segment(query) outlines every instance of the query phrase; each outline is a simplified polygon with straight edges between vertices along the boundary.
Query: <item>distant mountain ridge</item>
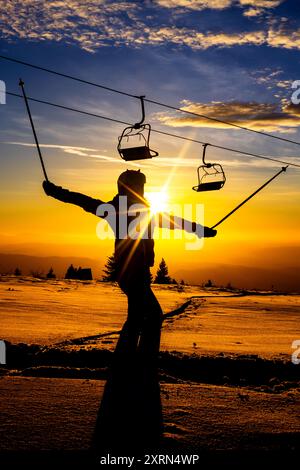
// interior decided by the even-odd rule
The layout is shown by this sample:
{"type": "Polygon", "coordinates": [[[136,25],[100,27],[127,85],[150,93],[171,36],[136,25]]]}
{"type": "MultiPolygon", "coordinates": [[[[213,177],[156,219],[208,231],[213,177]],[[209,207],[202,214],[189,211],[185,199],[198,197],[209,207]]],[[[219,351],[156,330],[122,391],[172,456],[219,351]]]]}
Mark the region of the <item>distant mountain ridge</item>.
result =
{"type": "MultiPolygon", "coordinates": [[[[183,279],[189,283],[194,284],[202,284],[210,278],[215,284],[226,286],[229,282],[233,287],[253,289],[252,288],[271,290],[269,289],[273,288],[278,291],[291,292],[300,292],[300,270],[297,266],[285,267],[279,265],[273,266],[270,262],[266,264],[267,268],[243,265],[235,265],[211,263],[209,264],[205,263],[194,268],[172,271],[172,276],[179,281],[183,279]]],[[[13,273],[16,267],[20,269],[24,275],[30,274],[30,271],[37,271],[46,274],[51,266],[54,270],[55,274],[59,277],[63,277],[69,265],[72,264],[77,267],[81,266],[83,268],[88,267],[92,268],[93,278],[101,278],[105,259],[94,259],[86,257],[66,256],[67,257],[51,256],[46,257],[17,254],[6,254],[0,253],[0,273],[13,273]]],[[[290,257],[291,263],[298,258],[290,257]]]]}
{"type": "Polygon", "coordinates": [[[49,270],[51,266],[58,277],[63,277],[70,264],[72,264],[77,267],[87,268],[88,267],[92,268],[94,278],[102,276],[101,275],[102,264],[100,260],[90,259],[92,258],[69,256],[64,257],[54,256],[48,256],[44,257],[19,254],[6,254],[0,253],[0,273],[14,272],[15,268],[18,267],[22,272],[22,274],[27,275],[32,271],[43,272],[45,275],[49,270]]]}
{"type": "Polygon", "coordinates": [[[266,268],[255,267],[251,266],[216,264],[205,265],[205,264],[195,270],[184,270],[175,272],[173,276],[177,279],[183,279],[189,283],[194,284],[201,284],[209,279],[216,285],[226,286],[229,282],[233,287],[240,288],[267,290],[274,290],[284,292],[300,292],[300,271],[298,267],[294,267],[284,268],[279,266],[266,268]]]}

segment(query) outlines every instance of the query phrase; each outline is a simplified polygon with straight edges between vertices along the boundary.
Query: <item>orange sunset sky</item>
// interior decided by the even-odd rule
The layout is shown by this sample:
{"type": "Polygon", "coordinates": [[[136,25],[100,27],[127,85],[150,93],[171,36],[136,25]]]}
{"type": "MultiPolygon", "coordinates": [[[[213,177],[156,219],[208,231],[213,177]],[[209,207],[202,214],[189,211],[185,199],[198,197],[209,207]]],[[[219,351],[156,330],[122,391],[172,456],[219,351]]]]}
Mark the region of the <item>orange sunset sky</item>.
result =
{"type": "MultiPolygon", "coordinates": [[[[84,12],[84,4],[79,10],[70,2],[71,13],[62,7],[59,19],[52,1],[43,3],[44,22],[38,22],[40,12],[30,0],[32,28],[25,27],[25,11],[10,6],[8,12],[0,12],[4,26],[0,43],[1,54],[46,67],[152,99],[300,142],[299,106],[291,106],[292,82],[300,78],[298,50],[288,42],[288,35],[282,27],[281,42],[263,40],[265,35],[291,17],[290,2],[274,2],[272,9],[265,5],[259,13],[249,13],[255,2],[243,2],[238,6],[229,1],[213,6],[188,2],[157,1],[141,9],[136,2],[130,2],[130,15],[122,2],[99,10],[96,2],[90,2],[91,10],[84,12]],[[18,28],[13,31],[8,25],[18,17],[18,28]],[[73,26],[68,21],[70,13],[78,17],[73,26]],[[213,28],[212,13],[219,14],[213,28]],[[95,19],[103,26],[100,35],[95,19]],[[94,40],[87,36],[92,28],[94,40]]],[[[208,147],[207,160],[221,162],[228,178],[223,189],[208,193],[196,193],[191,189],[197,182],[196,170],[201,161],[202,145],[152,133],[151,147],[160,153],[154,160],[128,164],[120,159],[116,148],[122,125],[31,102],[32,112],[50,180],[66,188],[108,201],[116,194],[116,179],[126,168],[142,170],[147,176],[146,192],[167,191],[167,204],[204,204],[205,224],[211,226],[279,169],[282,165],[208,147]]],[[[220,226],[216,238],[206,240],[199,251],[185,250],[185,240],[156,240],[156,264],[165,257],[172,277],[200,283],[209,278],[224,284],[228,282],[242,286],[295,290],[299,284],[300,250],[300,212],[299,169],[290,167],[287,171],[244,207],[220,226]]],[[[19,254],[42,257],[84,257],[99,262],[99,277],[105,258],[113,253],[113,240],[101,241],[96,236],[97,218],[79,208],[64,204],[45,196],[41,186],[43,178],[23,101],[8,95],[0,110],[1,207],[0,214],[1,254],[19,254]]],[[[28,95],[133,123],[140,118],[139,101],[0,59],[0,79],[4,81],[8,91],[19,93],[18,80],[22,75],[28,95]]],[[[300,164],[298,146],[168,110],[146,102],[146,120],[156,129],[300,164]]],[[[297,26],[292,21],[285,24],[293,31],[297,26]]],[[[43,269],[47,269],[49,263],[44,259],[43,269]]]]}

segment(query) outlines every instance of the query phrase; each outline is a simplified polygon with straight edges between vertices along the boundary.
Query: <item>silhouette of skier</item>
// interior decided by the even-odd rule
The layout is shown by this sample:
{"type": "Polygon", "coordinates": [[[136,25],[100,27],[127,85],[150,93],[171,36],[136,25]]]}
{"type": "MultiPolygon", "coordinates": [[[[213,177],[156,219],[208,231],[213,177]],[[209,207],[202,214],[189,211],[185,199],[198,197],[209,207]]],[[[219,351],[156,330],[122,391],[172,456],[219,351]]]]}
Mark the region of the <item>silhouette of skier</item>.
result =
{"type": "MultiPolygon", "coordinates": [[[[145,442],[151,446],[158,442],[162,432],[162,417],[157,369],[157,361],[160,345],[161,326],[163,317],[162,310],[150,286],[150,267],[154,265],[154,250],[153,227],[150,223],[150,208],[144,196],[145,175],[139,171],[127,170],[118,177],[118,193],[109,203],[116,211],[116,223],[112,226],[115,236],[115,253],[117,280],[120,287],[128,298],[128,314],[120,335],[114,354],[114,358],[109,378],[106,385],[98,417],[94,439],[101,443],[101,447],[129,450],[129,446],[145,448],[145,442]],[[130,208],[137,203],[149,222],[146,226],[147,236],[137,238],[121,235],[120,216],[125,216],[127,229],[136,216],[131,214],[130,208]],[[128,433],[128,423],[132,424],[128,433]]],[[[100,214],[98,209],[104,201],[59,187],[45,180],[43,186],[46,194],[64,202],[74,204],[95,215],[100,214]]],[[[202,227],[202,236],[213,237],[218,232],[207,227],[202,227]]],[[[173,219],[169,225],[169,229],[175,229],[182,219],[176,217],[176,224],[173,219]]],[[[108,212],[104,211],[100,216],[110,222],[108,212]]],[[[197,225],[194,221],[190,226],[190,231],[194,232],[197,225]]],[[[163,223],[160,217],[159,227],[163,223]]]]}
{"type": "MultiPolygon", "coordinates": [[[[150,267],[154,265],[154,241],[150,232],[148,238],[134,239],[129,237],[123,238],[119,237],[120,196],[127,196],[127,222],[128,227],[135,217],[128,215],[129,208],[135,203],[145,207],[145,212],[149,212],[149,207],[144,197],[144,186],[146,182],[145,175],[139,171],[127,170],[121,174],[118,180],[118,193],[109,203],[116,209],[116,226],[112,227],[115,233],[115,254],[117,278],[120,287],[127,296],[128,300],[128,318],[123,328],[121,336],[126,336],[126,342],[120,340],[116,351],[132,353],[136,350],[138,343],[140,351],[144,351],[146,355],[156,354],[159,349],[160,336],[158,327],[161,323],[162,313],[160,306],[150,287],[150,267]]],[[[50,182],[44,181],[43,186],[46,194],[64,202],[74,204],[95,215],[99,206],[104,203],[100,200],[59,187],[50,182]]],[[[216,231],[204,226],[204,237],[212,237],[216,235],[216,231]]],[[[169,227],[173,229],[177,227],[174,224],[169,227]]]]}

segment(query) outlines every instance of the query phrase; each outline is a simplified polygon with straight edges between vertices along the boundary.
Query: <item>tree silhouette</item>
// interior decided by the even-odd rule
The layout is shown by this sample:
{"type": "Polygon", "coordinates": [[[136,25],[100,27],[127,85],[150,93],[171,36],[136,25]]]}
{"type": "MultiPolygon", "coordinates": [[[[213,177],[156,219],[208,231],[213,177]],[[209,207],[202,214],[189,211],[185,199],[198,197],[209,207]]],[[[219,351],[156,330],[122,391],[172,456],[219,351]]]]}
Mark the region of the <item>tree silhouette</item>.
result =
{"type": "Polygon", "coordinates": [[[30,272],[31,276],[38,279],[42,279],[44,278],[44,274],[43,271],[35,270],[31,270],[30,272]]]}
{"type": "Polygon", "coordinates": [[[65,275],[65,279],[76,279],[77,277],[77,270],[73,267],[72,263],[67,270],[65,275]]]}
{"type": "Polygon", "coordinates": [[[46,276],[48,280],[49,279],[55,279],[56,277],[55,273],[54,272],[52,266],[49,270],[49,271],[46,276]]]}
{"type": "Polygon", "coordinates": [[[14,275],[17,276],[21,276],[22,273],[20,269],[17,267],[14,272],[14,275]]]}
{"type": "Polygon", "coordinates": [[[168,274],[168,268],[164,259],[163,257],[159,265],[154,282],[158,284],[170,284],[172,281],[168,274]]]}
{"type": "Polygon", "coordinates": [[[102,281],[109,282],[115,282],[117,279],[117,269],[115,257],[116,256],[113,255],[109,256],[103,270],[104,274],[102,278],[102,281]]]}
{"type": "Polygon", "coordinates": [[[91,280],[93,279],[92,275],[92,271],[91,268],[83,268],[79,267],[76,271],[76,279],[81,280],[91,280]]]}
{"type": "Polygon", "coordinates": [[[226,286],[226,289],[233,290],[234,288],[231,283],[230,281],[229,281],[226,286]]]}

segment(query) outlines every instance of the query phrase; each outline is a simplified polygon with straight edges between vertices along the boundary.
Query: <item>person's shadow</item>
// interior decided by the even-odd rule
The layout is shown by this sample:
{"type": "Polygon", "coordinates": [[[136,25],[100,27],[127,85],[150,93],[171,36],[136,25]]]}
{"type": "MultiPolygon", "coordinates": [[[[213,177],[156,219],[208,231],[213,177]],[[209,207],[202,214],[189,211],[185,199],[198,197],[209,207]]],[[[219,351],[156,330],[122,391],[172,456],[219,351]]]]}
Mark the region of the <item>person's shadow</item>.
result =
{"type": "Polygon", "coordinates": [[[139,347],[133,352],[128,350],[129,340],[127,326],[125,322],[116,348],[98,413],[92,443],[92,450],[94,455],[99,456],[109,453],[113,455],[142,455],[146,452],[159,448],[163,432],[163,424],[159,382],[158,377],[157,356],[155,360],[139,347]]]}

